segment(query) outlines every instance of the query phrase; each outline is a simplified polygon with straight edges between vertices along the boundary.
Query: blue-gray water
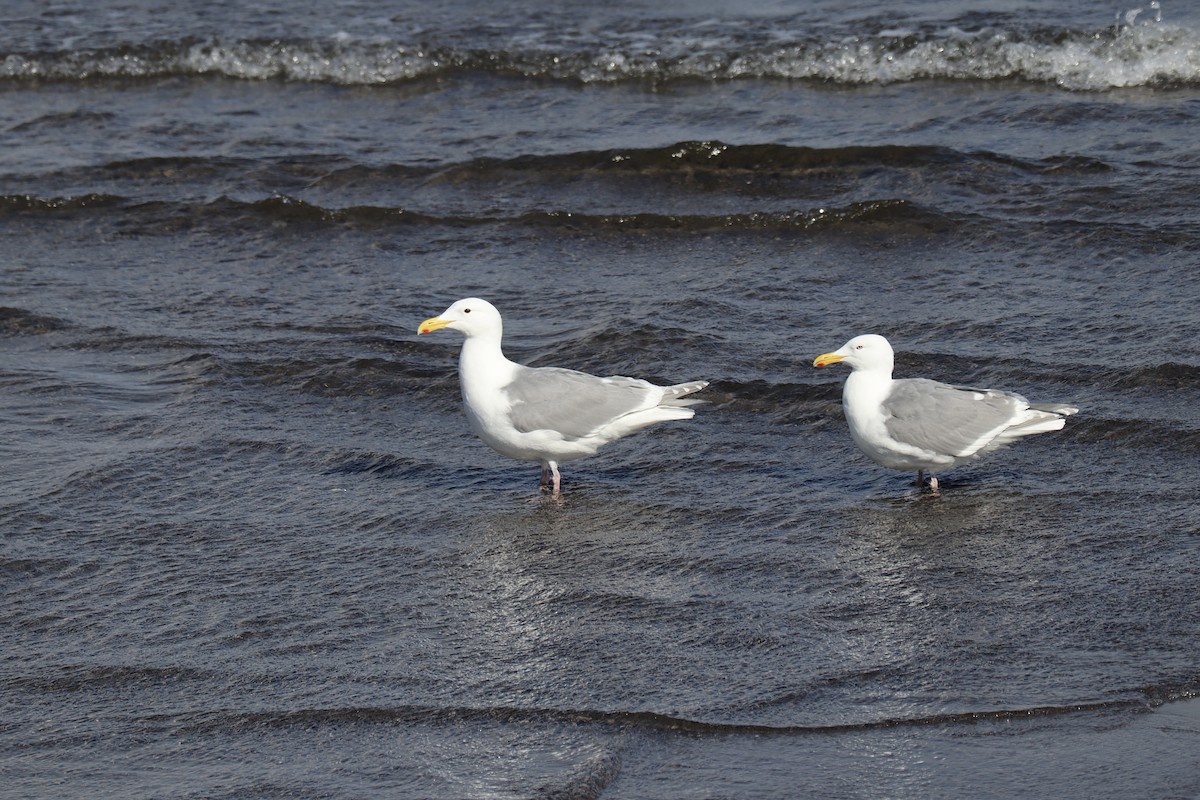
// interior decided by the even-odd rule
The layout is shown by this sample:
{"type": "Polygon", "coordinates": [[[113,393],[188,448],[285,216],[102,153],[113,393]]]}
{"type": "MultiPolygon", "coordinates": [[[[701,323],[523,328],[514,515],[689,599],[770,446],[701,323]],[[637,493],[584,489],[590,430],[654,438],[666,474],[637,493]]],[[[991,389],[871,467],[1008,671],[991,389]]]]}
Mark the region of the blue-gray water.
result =
{"type": "Polygon", "coordinates": [[[0,796],[18,798],[666,798],[1193,797],[1200,793],[1200,346],[1199,342],[1200,14],[1190,8],[1019,3],[782,3],[407,3],[101,3],[9,3],[0,13],[0,740],[0,796]],[[415,325],[465,295],[487,296],[505,313],[508,354],[524,362],[669,381],[712,380],[695,420],[656,427],[565,467],[562,505],[539,497],[537,465],[504,460],[470,436],[457,393],[455,333],[416,338],[415,325]],[[865,331],[887,334],[899,352],[898,374],[1004,388],[1082,408],[1066,427],[945,475],[936,499],[855,451],[840,412],[841,371],[811,369],[812,358],[865,331]]]}

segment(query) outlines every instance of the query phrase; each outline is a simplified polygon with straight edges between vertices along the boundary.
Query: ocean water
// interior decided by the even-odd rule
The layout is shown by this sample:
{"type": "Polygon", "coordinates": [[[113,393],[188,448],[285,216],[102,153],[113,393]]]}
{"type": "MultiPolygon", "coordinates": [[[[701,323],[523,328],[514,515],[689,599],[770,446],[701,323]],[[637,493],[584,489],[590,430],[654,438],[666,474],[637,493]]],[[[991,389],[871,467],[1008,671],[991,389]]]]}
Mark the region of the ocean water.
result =
{"type": "Polygon", "coordinates": [[[673,798],[1194,797],[1200,794],[1200,287],[1200,13],[1185,4],[819,3],[236,3],[7,2],[0,22],[0,796],[18,798],[673,798]],[[416,337],[416,324],[470,294],[489,298],[506,316],[506,352],[518,361],[666,381],[711,380],[696,418],[650,429],[565,466],[561,504],[538,494],[538,465],[504,460],[470,435],[457,389],[457,334],[416,337]],[[1082,409],[1064,428],[945,474],[938,498],[857,453],[839,408],[844,369],[813,370],[812,358],[865,331],[886,334],[898,351],[897,374],[1003,388],[1082,409]]]}

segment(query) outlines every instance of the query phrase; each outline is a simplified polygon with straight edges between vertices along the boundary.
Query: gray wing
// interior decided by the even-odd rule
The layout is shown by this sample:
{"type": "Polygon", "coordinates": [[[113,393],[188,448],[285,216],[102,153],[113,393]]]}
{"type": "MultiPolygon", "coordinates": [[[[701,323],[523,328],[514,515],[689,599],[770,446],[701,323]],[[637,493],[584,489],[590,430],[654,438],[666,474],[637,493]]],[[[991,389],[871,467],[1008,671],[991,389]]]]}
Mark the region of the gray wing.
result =
{"type": "Polygon", "coordinates": [[[502,389],[510,403],[510,420],[517,430],[523,432],[550,429],[570,438],[584,437],[615,419],[647,406],[655,387],[647,382],[635,379],[619,377],[603,378],[572,370],[557,368],[537,368],[521,366],[513,382],[502,389]]]}
{"type": "Polygon", "coordinates": [[[1014,421],[1027,403],[1021,396],[1012,393],[955,386],[924,379],[902,379],[893,382],[893,389],[883,404],[886,429],[894,439],[942,454],[961,457],[972,454],[985,444],[984,437],[997,434],[1014,421]]]}

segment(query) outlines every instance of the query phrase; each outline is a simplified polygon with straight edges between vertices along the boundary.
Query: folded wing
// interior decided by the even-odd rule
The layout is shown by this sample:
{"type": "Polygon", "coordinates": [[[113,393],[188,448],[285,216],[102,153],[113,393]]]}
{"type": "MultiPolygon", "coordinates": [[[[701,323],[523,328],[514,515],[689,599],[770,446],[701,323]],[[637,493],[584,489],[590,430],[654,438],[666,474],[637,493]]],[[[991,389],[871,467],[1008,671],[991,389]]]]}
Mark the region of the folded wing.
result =
{"type": "Polygon", "coordinates": [[[1024,422],[1029,405],[1025,398],[1013,393],[954,386],[926,379],[903,379],[894,381],[891,393],[883,404],[886,428],[890,436],[898,441],[943,455],[959,458],[971,457],[983,450],[1009,427],[1024,422]]]}
{"type": "Polygon", "coordinates": [[[643,380],[621,377],[602,378],[569,369],[520,367],[513,381],[502,390],[510,404],[509,417],[512,424],[522,434],[537,430],[552,430],[568,438],[583,438],[629,414],[657,406],[663,395],[663,389],[643,380]]]}

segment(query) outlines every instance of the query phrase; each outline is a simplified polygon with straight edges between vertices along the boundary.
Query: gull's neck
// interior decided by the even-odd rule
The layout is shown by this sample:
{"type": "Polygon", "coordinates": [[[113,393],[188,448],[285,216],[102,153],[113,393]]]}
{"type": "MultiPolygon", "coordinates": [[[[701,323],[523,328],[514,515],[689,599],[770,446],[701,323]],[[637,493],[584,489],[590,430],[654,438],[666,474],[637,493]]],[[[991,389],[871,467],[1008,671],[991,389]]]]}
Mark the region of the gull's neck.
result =
{"type": "Polygon", "coordinates": [[[891,369],[884,367],[867,369],[855,369],[845,380],[843,395],[843,406],[848,419],[853,424],[857,422],[862,426],[879,415],[879,406],[887,397],[891,390],[892,384],[891,369]]]}
{"type": "Polygon", "coordinates": [[[505,357],[501,348],[501,332],[479,333],[469,336],[465,340],[460,354],[459,371],[463,395],[468,403],[488,392],[493,392],[511,382],[516,365],[505,357]]]}

